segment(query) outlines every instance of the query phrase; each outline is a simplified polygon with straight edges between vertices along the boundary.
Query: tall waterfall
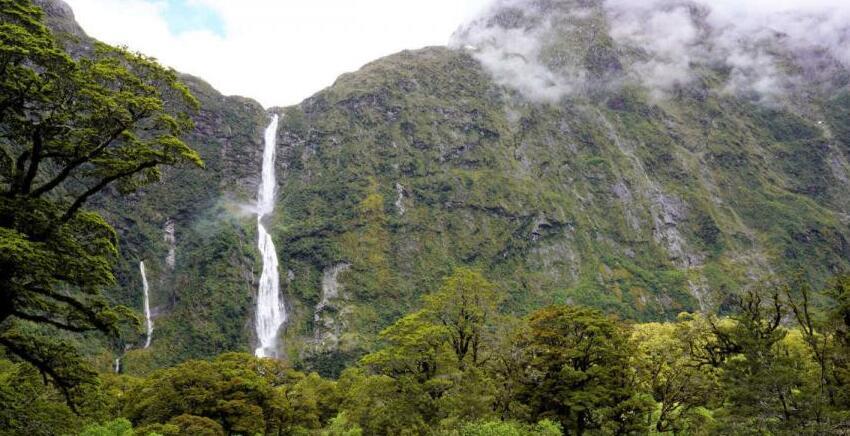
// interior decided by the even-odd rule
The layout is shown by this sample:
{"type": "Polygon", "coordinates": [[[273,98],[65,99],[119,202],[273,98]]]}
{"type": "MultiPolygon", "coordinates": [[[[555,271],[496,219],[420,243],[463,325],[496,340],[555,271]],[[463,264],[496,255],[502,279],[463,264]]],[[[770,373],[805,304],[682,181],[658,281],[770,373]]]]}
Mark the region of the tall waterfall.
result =
{"type": "Polygon", "coordinates": [[[274,244],[263,223],[263,218],[273,212],[276,182],[275,177],[275,159],[278,116],[274,115],[270,124],[265,131],[265,141],[262,165],[262,179],[259,186],[257,207],[258,235],[258,246],[263,262],[257,298],[256,325],[256,332],[259,343],[254,354],[259,357],[276,357],[277,351],[277,333],[280,327],[286,320],[286,312],[283,302],[280,297],[279,286],[278,261],[274,244]]]}
{"type": "Polygon", "coordinates": [[[149,286],[146,277],[144,262],[141,260],[139,266],[142,280],[144,296],[144,311],[146,326],[146,340],[144,348],[148,348],[150,346],[153,330],[153,323],[151,317],[149,297],[149,286]]]}

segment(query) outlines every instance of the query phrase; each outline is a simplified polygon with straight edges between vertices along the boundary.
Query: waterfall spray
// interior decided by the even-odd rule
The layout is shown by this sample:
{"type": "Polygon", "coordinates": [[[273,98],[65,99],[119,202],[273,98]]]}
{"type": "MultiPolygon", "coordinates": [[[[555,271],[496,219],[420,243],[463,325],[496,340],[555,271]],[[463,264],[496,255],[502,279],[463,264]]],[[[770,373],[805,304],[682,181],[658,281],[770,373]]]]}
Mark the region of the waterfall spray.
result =
{"type": "Polygon", "coordinates": [[[144,296],[144,312],[146,324],[146,340],[144,348],[148,348],[150,346],[153,330],[153,323],[151,317],[149,298],[149,286],[146,277],[144,262],[141,260],[139,266],[142,280],[144,296]]]}
{"type": "Polygon", "coordinates": [[[270,124],[265,131],[265,139],[261,177],[258,194],[257,209],[258,235],[258,247],[262,257],[262,271],[257,296],[256,329],[258,344],[254,354],[259,357],[276,357],[277,351],[277,334],[280,327],[286,320],[286,311],[279,290],[278,259],[273,241],[263,223],[263,218],[273,212],[276,181],[274,169],[278,116],[274,115],[270,124]]]}

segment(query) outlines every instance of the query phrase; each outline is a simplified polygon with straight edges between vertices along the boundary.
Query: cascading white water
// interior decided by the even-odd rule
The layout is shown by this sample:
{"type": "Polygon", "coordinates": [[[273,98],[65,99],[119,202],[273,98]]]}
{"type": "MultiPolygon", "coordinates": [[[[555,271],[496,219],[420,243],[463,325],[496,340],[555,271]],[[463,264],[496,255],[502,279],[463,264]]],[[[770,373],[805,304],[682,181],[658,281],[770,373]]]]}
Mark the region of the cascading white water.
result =
{"type": "Polygon", "coordinates": [[[153,330],[153,323],[151,317],[149,298],[149,286],[146,277],[144,262],[141,260],[139,266],[142,280],[144,296],[144,305],[143,305],[146,324],[146,340],[144,348],[148,348],[151,342],[153,330]]]}
{"type": "Polygon", "coordinates": [[[274,169],[278,116],[274,115],[270,124],[265,131],[265,141],[262,165],[261,182],[259,188],[257,206],[258,236],[258,247],[262,256],[262,271],[258,290],[256,318],[256,332],[259,343],[254,354],[259,357],[277,357],[277,332],[286,320],[286,312],[283,302],[280,297],[279,287],[278,261],[274,244],[263,223],[263,218],[273,212],[276,181],[274,169]]]}

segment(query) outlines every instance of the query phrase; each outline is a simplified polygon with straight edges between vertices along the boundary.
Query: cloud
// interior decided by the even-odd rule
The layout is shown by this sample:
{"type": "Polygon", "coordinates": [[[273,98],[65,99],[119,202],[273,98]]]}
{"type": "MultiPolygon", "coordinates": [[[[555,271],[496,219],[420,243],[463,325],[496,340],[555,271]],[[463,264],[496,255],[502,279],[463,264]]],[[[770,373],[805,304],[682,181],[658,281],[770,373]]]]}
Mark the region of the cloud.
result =
{"type": "Polygon", "coordinates": [[[834,79],[838,70],[850,67],[850,2],[843,0],[498,0],[454,34],[452,45],[456,47],[473,46],[472,53],[499,83],[515,89],[531,100],[551,101],[604,86],[613,87],[631,81],[641,83],[656,99],[665,98],[678,88],[692,84],[699,76],[700,68],[727,70],[729,75],[724,91],[764,100],[777,99],[800,84],[820,84],[834,79]]]}
{"type": "Polygon", "coordinates": [[[512,87],[533,100],[555,101],[565,94],[571,93],[576,85],[581,82],[580,78],[559,74],[540,62],[544,46],[543,42],[551,32],[553,24],[551,20],[543,18],[523,25],[516,23],[510,24],[506,27],[475,22],[470,26],[462,29],[454,35],[450,44],[456,48],[464,47],[473,51],[475,56],[492,75],[498,84],[512,87]]]}
{"type": "Polygon", "coordinates": [[[496,83],[513,88],[532,100],[554,102],[566,95],[574,93],[585,84],[585,71],[577,66],[568,56],[548,58],[553,65],[548,64],[545,60],[549,54],[548,43],[557,40],[568,24],[561,19],[566,15],[580,17],[581,11],[574,11],[569,14],[550,14],[536,2],[517,0],[498,0],[490,3],[474,20],[461,26],[453,35],[450,41],[450,47],[469,50],[491,74],[496,83]]]}
{"type": "Polygon", "coordinates": [[[342,73],[355,70],[374,59],[405,49],[414,49],[429,45],[444,45],[455,28],[488,0],[424,0],[400,2],[396,0],[180,0],[158,1],[136,0],[65,0],[71,5],[80,24],[92,36],[112,44],[121,44],[155,57],[165,64],[187,73],[202,77],[225,94],[234,94],[255,98],[266,106],[295,104],[332,83],[342,73]],[[199,10],[208,15],[206,19],[194,21],[199,10]],[[188,20],[180,20],[180,13],[192,15],[188,20]],[[210,23],[217,16],[221,24],[210,23]]]}
{"type": "Polygon", "coordinates": [[[702,9],[686,2],[655,2],[651,0],[639,3],[629,0],[609,0],[606,5],[611,27],[611,37],[617,42],[646,52],[648,56],[632,65],[631,73],[638,77],[641,82],[650,89],[654,97],[660,98],[667,92],[679,86],[688,84],[693,78],[692,71],[692,64],[706,61],[710,56],[703,44],[708,36],[699,22],[702,9]]]}

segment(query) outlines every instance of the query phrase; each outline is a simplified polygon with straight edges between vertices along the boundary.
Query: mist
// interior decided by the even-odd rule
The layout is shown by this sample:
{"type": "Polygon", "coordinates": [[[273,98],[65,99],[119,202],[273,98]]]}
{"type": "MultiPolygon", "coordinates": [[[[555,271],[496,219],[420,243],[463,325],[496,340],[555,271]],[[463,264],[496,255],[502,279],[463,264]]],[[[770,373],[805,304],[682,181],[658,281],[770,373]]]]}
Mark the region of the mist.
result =
{"type": "Polygon", "coordinates": [[[833,0],[791,1],[749,0],[745,2],[729,0],[698,1],[674,0],[497,0],[453,34],[450,45],[470,52],[493,77],[496,83],[512,88],[529,100],[554,102],[566,97],[585,95],[589,91],[635,83],[646,88],[653,99],[663,99],[695,83],[705,69],[723,72],[724,86],[712,91],[742,96],[757,101],[777,103],[804,86],[842,86],[850,66],[850,2],[833,0]]]}

